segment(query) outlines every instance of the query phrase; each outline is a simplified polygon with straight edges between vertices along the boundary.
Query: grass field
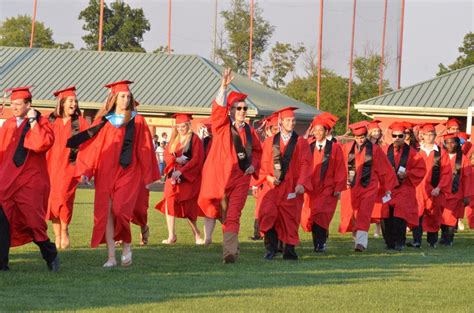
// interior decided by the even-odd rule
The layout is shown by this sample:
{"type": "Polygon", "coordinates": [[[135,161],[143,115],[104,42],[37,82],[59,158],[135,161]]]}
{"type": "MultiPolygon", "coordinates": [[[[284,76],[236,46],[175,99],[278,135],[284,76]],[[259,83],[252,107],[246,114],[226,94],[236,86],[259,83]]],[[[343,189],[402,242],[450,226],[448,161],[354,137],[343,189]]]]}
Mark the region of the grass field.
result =
{"type": "MultiPolygon", "coordinates": [[[[99,311],[103,312],[132,311],[303,311],[372,312],[377,311],[474,312],[474,231],[468,230],[457,233],[454,247],[448,248],[409,250],[399,253],[389,253],[384,250],[382,239],[369,238],[369,250],[363,254],[353,252],[350,236],[337,234],[338,215],[334,220],[331,230],[328,254],[318,255],[313,254],[310,234],[302,234],[302,244],[296,249],[301,259],[296,262],[279,259],[270,262],[263,259],[263,242],[251,242],[248,238],[252,233],[254,201],[250,196],[242,218],[241,241],[241,257],[236,265],[221,264],[221,230],[216,226],[215,243],[208,247],[194,245],[190,229],[184,219],[178,222],[178,243],[172,247],[159,244],[167,235],[164,217],[152,208],[149,212],[151,234],[149,247],[138,247],[139,228],[134,226],[134,263],[131,268],[102,269],[106,257],[105,247],[98,249],[89,249],[93,218],[92,214],[93,190],[78,190],[73,221],[70,229],[72,248],[60,254],[62,269],[56,274],[48,272],[35,245],[31,244],[11,250],[11,272],[0,273],[0,311],[59,311],[99,311]]],[[[161,197],[161,193],[153,192],[150,201],[154,205],[161,197]]]]}

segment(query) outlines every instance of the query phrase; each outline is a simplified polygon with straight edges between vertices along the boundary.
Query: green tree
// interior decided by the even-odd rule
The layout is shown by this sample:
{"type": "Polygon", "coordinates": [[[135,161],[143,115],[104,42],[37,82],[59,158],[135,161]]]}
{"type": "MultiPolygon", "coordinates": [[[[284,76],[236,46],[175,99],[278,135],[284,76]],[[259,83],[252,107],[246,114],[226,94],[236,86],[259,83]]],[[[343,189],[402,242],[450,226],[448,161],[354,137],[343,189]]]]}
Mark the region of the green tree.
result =
{"type": "MultiPolygon", "coordinates": [[[[23,47],[29,47],[30,43],[32,20],[30,16],[24,15],[18,15],[20,16],[8,18],[0,24],[0,46],[23,47]]],[[[33,47],[50,48],[63,48],[62,45],[69,45],[63,47],[65,48],[70,48],[71,43],[60,44],[56,44],[53,38],[53,33],[51,29],[47,27],[42,22],[36,21],[35,24],[35,34],[33,42],[33,47]]]]}
{"type": "Polygon", "coordinates": [[[270,64],[264,65],[260,80],[264,85],[275,89],[279,89],[285,86],[285,79],[289,72],[293,72],[295,68],[295,64],[300,55],[306,51],[306,49],[302,43],[293,46],[290,44],[286,44],[277,42],[269,54],[270,64]]]}
{"type": "MultiPolygon", "coordinates": [[[[153,53],[168,53],[168,46],[159,46],[157,49],[153,50],[152,54],[153,53]]],[[[175,52],[174,51],[174,49],[171,49],[171,53],[175,52]]]]}
{"type": "MultiPolygon", "coordinates": [[[[353,63],[354,75],[358,81],[353,83],[353,95],[352,93],[353,104],[379,95],[379,82],[380,70],[381,56],[374,53],[370,53],[363,56],[359,56],[355,57],[353,63]]],[[[384,80],[382,84],[382,94],[393,90],[390,88],[388,80],[384,80]]],[[[387,64],[384,65],[384,71],[387,67],[387,64]]]]}
{"type": "Polygon", "coordinates": [[[463,42],[463,46],[459,47],[458,50],[461,54],[454,63],[446,67],[446,66],[441,63],[438,65],[439,69],[437,76],[439,76],[455,70],[463,68],[470,65],[474,64],[474,32],[470,32],[465,35],[463,42]]]}
{"type": "MultiPolygon", "coordinates": [[[[143,38],[143,34],[151,28],[149,22],[145,17],[142,8],[133,9],[123,1],[118,0],[110,4],[110,8],[104,3],[103,36],[102,35],[103,44],[103,50],[110,51],[145,52],[145,50],[141,45],[143,38]]],[[[88,49],[97,50],[98,46],[99,30],[100,7],[99,0],[90,0],[89,5],[79,13],[79,19],[84,20],[83,30],[89,33],[82,37],[88,49]]]]}
{"type": "MultiPolygon", "coordinates": [[[[225,67],[230,67],[235,72],[242,74],[247,74],[248,68],[249,43],[250,33],[250,10],[248,2],[243,0],[232,0],[231,7],[229,10],[220,12],[224,20],[225,38],[221,38],[221,46],[216,51],[216,56],[225,67]]],[[[262,18],[262,9],[255,3],[254,10],[252,52],[252,61],[261,61],[262,55],[268,46],[269,42],[275,28],[267,21],[262,18]]]]}
{"type": "MultiPolygon", "coordinates": [[[[329,112],[341,118],[334,128],[337,134],[344,134],[346,130],[345,124],[347,113],[347,103],[348,81],[347,79],[337,75],[331,71],[323,69],[322,71],[321,84],[321,89],[320,110],[329,112]]],[[[289,83],[283,91],[286,95],[310,105],[315,106],[316,102],[316,97],[317,75],[312,75],[307,77],[300,77],[296,78],[289,83]]],[[[350,116],[350,122],[356,122],[365,118],[356,110],[351,105],[350,116]]]]}

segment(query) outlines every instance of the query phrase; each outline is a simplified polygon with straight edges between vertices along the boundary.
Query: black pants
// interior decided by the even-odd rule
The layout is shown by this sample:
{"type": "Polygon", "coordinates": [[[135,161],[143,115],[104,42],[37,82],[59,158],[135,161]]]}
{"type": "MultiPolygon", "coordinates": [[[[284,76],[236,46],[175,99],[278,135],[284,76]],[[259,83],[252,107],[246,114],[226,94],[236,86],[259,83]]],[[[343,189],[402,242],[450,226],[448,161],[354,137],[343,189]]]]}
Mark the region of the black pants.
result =
{"type": "Polygon", "coordinates": [[[315,223],[312,227],[312,232],[313,244],[315,249],[319,248],[323,248],[326,242],[327,238],[327,230],[315,223]]]}
{"type": "Polygon", "coordinates": [[[397,247],[403,247],[406,242],[406,221],[403,219],[394,216],[394,206],[389,206],[389,218],[382,219],[381,224],[382,231],[384,240],[388,249],[393,249],[397,247]]]}
{"type": "Polygon", "coordinates": [[[454,239],[455,229],[456,231],[456,226],[441,225],[441,238],[440,243],[443,244],[452,244],[454,239]]]}
{"type": "Polygon", "coordinates": [[[298,257],[295,251],[295,246],[288,244],[282,242],[278,240],[278,235],[274,227],[273,227],[265,233],[264,238],[264,242],[265,248],[267,252],[271,252],[275,254],[279,252],[283,252],[283,259],[297,259],[298,257]]]}
{"type": "MultiPolygon", "coordinates": [[[[0,270],[4,269],[8,267],[9,257],[9,252],[11,244],[10,230],[10,226],[7,218],[4,212],[2,207],[0,207],[0,270]]],[[[55,259],[57,255],[57,250],[55,244],[51,243],[49,239],[41,242],[33,241],[39,247],[41,254],[43,258],[47,263],[51,263],[55,259]]]]}

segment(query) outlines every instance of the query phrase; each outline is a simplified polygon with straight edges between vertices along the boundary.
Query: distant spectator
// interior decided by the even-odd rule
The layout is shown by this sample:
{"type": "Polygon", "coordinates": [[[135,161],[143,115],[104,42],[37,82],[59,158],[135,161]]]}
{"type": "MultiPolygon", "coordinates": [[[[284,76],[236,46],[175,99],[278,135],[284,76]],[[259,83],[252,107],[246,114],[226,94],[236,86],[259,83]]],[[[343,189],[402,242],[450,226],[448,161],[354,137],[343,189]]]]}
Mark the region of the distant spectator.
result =
{"type": "Polygon", "coordinates": [[[168,136],[166,132],[164,132],[161,134],[162,138],[162,142],[161,140],[162,144],[164,141],[164,146],[165,148],[168,142],[168,136]]]}
{"type": "Polygon", "coordinates": [[[156,150],[159,146],[160,144],[158,135],[155,134],[153,137],[153,143],[155,152],[156,150]]]}
{"type": "Polygon", "coordinates": [[[155,150],[157,158],[159,165],[160,173],[163,175],[165,167],[164,154],[166,143],[165,141],[162,141],[160,145],[155,150]]]}

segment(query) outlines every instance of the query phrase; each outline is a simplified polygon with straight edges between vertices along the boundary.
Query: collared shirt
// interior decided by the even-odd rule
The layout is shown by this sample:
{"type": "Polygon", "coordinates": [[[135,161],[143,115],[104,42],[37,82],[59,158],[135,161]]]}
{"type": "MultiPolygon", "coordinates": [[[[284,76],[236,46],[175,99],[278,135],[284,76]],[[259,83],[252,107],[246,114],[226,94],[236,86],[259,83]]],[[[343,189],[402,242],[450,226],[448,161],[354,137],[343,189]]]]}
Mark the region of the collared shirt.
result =
{"type": "Polygon", "coordinates": [[[450,153],[448,154],[450,159],[454,159],[452,158],[456,157],[456,153],[450,153]]]}
{"type": "Polygon", "coordinates": [[[432,151],[439,151],[439,149],[437,145],[435,143],[431,149],[426,148],[422,143],[420,146],[420,150],[424,151],[428,157],[432,151]]]}
{"type": "Polygon", "coordinates": [[[292,131],[287,135],[286,135],[282,132],[280,132],[281,136],[280,134],[281,138],[285,144],[289,141],[293,133],[293,131],[292,131]]]}
{"type": "Polygon", "coordinates": [[[330,135],[326,136],[326,139],[330,141],[334,138],[333,137],[330,133],[330,135]]]}
{"type": "Polygon", "coordinates": [[[17,128],[19,128],[25,119],[25,118],[16,117],[16,122],[17,128]]]}
{"type": "Polygon", "coordinates": [[[325,147],[326,143],[326,140],[321,141],[323,142],[316,141],[316,148],[319,150],[317,151],[322,151],[325,147]]]}
{"type": "MultiPolygon", "coordinates": [[[[123,125],[125,117],[125,115],[123,114],[117,114],[114,112],[108,113],[105,117],[114,127],[119,128],[123,125]]],[[[136,116],[137,112],[136,111],[132,111],[131,115],[131,119],[132,119],[136,116]]]]}
{"type": "MultiPolygon", "coordinates": [[[[238,125],[239,129],[243,128],[245,125],[245,121],[242,122],[242,123],[238,125]]],[[[231,118],[232,125],[234,126],[236,125],[236,121],[231,118]]]]}

